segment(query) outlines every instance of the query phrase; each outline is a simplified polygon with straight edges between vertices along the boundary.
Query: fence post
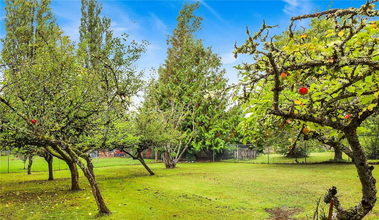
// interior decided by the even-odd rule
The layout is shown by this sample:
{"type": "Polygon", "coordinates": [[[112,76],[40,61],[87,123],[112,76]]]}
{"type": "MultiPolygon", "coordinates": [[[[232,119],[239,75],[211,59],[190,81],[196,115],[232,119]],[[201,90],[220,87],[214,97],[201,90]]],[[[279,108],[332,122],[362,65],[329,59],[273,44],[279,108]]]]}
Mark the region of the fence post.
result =
{"type": "MultiPolygon", "coordinates": [[[[131,165],[133,165],[133,158],[131,156],[131,165]]],[[[134,155],[132,153],[132,149],[131,151],[131,155],[134,155]]]]}
{"type": "Polygon", "coordinates": [[[238,161],[238,144],[237,146],[237,163],[238,161]]]}
{"type": "Polygon", "coordinates": [[[213,158],[213,163],[214,161],[214,148],[212,146],[213,158]]]}
{"type": "Polygon", "coordinates": [[[305,146],[305,163],[308,163],[306,162],[307,154],[307,146],[305,146]]]}
{"type": "Polygon", "coordinates": [[[269,157],[270,151],[270,147],[268,147],[268,153],[267,151],[268,155],[268,165],[269,163],[269,157]]]}
{"type": "Polygon", "coordinates": [[[158,154],[157,147],[155,147],[155,162],[157,163],[158,158],[158,154]]]}
{"type": "Polygon", "coordinates": [[[98,167],[98,160],[99,156],[98,155],[98,151],[96,151],[96,160],[97,158],[96,163],[96,167],[98,167]]]}
{"type": "Polygon", "coordinates": [[[10,166],[10,153],[8,151],[8,172],[9,174],[10,166]]]}

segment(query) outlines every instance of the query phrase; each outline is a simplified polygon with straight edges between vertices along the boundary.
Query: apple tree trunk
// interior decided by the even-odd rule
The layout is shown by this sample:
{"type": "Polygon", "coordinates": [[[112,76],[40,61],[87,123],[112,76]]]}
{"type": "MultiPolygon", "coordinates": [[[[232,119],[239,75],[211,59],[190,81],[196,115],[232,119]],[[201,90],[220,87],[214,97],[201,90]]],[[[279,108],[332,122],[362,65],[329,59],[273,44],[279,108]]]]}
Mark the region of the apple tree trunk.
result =
{"type": "MultiPolygon", "coordinates": [[[[339,202],[337,197],[334,205],[336,210],[333,214],[333,219],[340,219],[359,220],[364,218],[373,208],[377,200],[376,181],[372,174],[374,167],[369,165],[361,145],[360,144],[356,131],[356,129],[346,129],[344,132],[352,150],[352,160],[358,172],[359,179],[361,183],[362,189],[362,196],[360,201],[354,207],[347,209],[343,208],[339,202]]],[[[331,197],[327,194],[324,199],[325,203],[330,203],[331,197]]]]}
{"type": "Polygon", "coordinates": [[[171,169],[176,167],[176,163],[175,159],[171,156],[169,152],[165,151],[164,154],[164,160],[165,166],[167,169],[171,169]]]}
{"type": "Polygon", "coordinates": [[[148,167],[143,158],[141,155],[141,153],[138,153],[137,156],[137,158],[144,167],[149,173],[150,175],[154,175],[154,172],[148,167]]]}
{"type": "Polygon", "coordinates": [[[80,190],[79,183],[79,172],[78,172],[76,163],[72,161],[65,161],[68,165],[70,170],[71,176],[71,189],[72,191],[76,191],[80,190]]]}
{"type": "Polygon", "coordinates": [[[342,156],[343,152],[338,148],[334,148],[335,153],[334,160],[335,161],[341,161],[342,160],[342,156]]]}
{"type": "Polygon", "coordinates": [[[90,157],[86,157],[88,158],[85,158],[87,163],[87,167],[83,166],[83,164],[79,164],[84,174],[88,180],[90,184],[92,191],[94,197],[96,201],[99,213],[100,214],[107,214],[107,215],[111,214],[111,212],[108,208],[103,198],[95,178],[94,170],[93,169],[93,165],[90,157]]]}
{"type": "Polygon", "coordinates": [[[33,161],[33,155],[29,155],[28,158],[28,167],[27,172],[29,176],[31,173],[31,169],[33,161]]]}
{"type": "Polygon", "coordinates": [[[49,176],[48,180],[54,180],[53,175],[53,156],[51,154],[47,154],[45,158],[45,159],[48,164],[49,176]]]}

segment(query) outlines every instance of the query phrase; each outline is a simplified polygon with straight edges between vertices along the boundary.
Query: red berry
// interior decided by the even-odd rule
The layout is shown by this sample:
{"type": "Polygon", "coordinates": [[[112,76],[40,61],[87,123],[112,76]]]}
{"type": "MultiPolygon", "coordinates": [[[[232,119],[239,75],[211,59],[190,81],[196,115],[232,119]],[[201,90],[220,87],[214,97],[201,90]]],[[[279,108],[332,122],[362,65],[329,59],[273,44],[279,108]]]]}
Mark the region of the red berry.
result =
{"type": "Polygon", "coordinates": [[[300,95],[304,95],[308,93],[308,89],[305,87],[303,87],[299,89],[299,93],[300,95]]]}
{"type": "Polygon", "coordinates": [[[35,124],[36,122],[36,120],[34,118],[31,122],[33,123],[31,124],[35,124]]]}

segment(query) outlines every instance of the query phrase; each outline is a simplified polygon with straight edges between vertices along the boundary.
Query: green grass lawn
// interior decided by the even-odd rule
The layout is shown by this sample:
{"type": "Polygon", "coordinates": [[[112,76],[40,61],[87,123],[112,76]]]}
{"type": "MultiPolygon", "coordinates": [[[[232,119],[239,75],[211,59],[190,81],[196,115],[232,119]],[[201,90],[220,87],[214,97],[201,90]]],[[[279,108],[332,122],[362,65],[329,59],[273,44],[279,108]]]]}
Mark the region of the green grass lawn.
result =
{"type": "MultiPolygon", "coordinates": [[[[96,158],[92,159],[94,167],[106,167],[111,166],[130,165],[135,165],[141,163],[137,160],[131,160],[131,158],[121,157],[115,157],[113,158],[96,158]]],[[[9,165],[9,172],[27,172],[23,169],[24,165],[22,160],[18,159],[11,155],[9,158],[10,167],[9,165]]],[[[47,171],[48,167],[47,162],[43,158],[39,157],[34,157],[32,167],[32,171],[47,171]]],[[[67,170],[69,169],[67,165],[64,161],[54,158],[53,163],[53,170],[67,170]]],[[[0,173],[8,173],[8,156],[0,156],[0,173]]],[[[152,159],[145,159],[145,162],[147,163],[156,162],[152,159]]],[[[26,169],[27,167],[28,161],[26,164],[26,169]]]]}
{"type": "MultiPolygon", "coordinates": [[[[112,158],[94,158],[93,163],[95,167],[104,167],[126,165],[137,165],[141,163],[137,160],[131,160],[131,158],[121,157],[116,157],[112,158]]],[[[269,161],[271,163],[296,163],[294,158],[287,158],[282,155],[278,154],[270,154],[269,156],[266,154],[262,154],[257,156],[257,158],[252,160],[239,160],[238,162],[249,163],[265,164],[269,161]]],[[[309,157],[305,159],[306,158],[297,158],[300,163],[304,162],[311,163],[319,163],[324,162],[333,161],[334,155],[334,151],[327,151],[329,152],[315,153],[311,153],[309,157]]],[[[10,158],[10,165],[9,172],[27,172],[23,168],[23,162],[16,158],[11,155],[10,158]]],[[[43,158],[39,157],[35,157],[33,161],[32,171],[47,171],[47,162],[43,158]]],[[[67,170],[68,168],[67,164],[63,161],[58,161],[60,160],[54,157],[53,166],[53,170],[67,170]]],[[[0,156],[0,173],[8,173],[8,156],[0,156]]],[[[155,162],[155,159],[145,159],[146,163],[150,163],[155,162]]],[[[349,158],[343,153],[343,160],[347,162],[349,158]]],[[[237,162],[235,159],[225,160],[224,162],[237,162]]],[[[379,160],[370,160],[368,161],[374,163],[379,163],[379,160]]]]}
{"type": "MultiPolygon", "coordinates": [[[[312,216],[318,199],[332,186],[337,186],[341,203],[346,207],[353,206],[361,197],[361,188],[354,165],[349,164],[284,164],[278,165],[238,163],[180,163],[176,169],[166,170],[163,163],[149,164],[156,176],[149,176],[141,165],[133,166],[124,165],[104,167],[95,169],[97,180],[106,201],[113,214],[100,219],[267,219],[271,216],[264,209],[296,207],[300,211],[291,217],[298,219],[306,219],[312,216]]],[[[1,196],[0,219],[96,219],[97,208],[88,183],[81,172],[80,184],[83,190],[78,192],[70,192],[70,175],[68,170],[54,171],[56,180],[47,182],[47,172],[33,172],[31,176],[23,172],[1,173],[1,196]]],[[[379,219],[379,208],[375,207],[372,212],[366,219],[379,219]]],[[[379,172],[376,168],[373,175],[378,178],[379,172]]],[[[327,205],[321,205],[327,212],[327,205]]]]}
{"type": "MultiPolygon", "coordinates": [[[[275,164],[276,163],[291,163],[296,164],[295,158],[287,158],[280,154],[259,154],[256,159],[242,160],[241,159],[237,162],[253,163],[262,164],[271,163],[275,164]]],[[[301,163],[313,163],[332,162],[334,159],[334,151],[329,151],[325,152],[315,153],[310,153],[310,155],[306,158],[298,158],[298,162],[301,163]]],[[[347,155],[343,154],[342,159],[344,160],[341,162],[351,162],[351,160],[349,160],[347,155]]],[[[369,160],[369,162],[375,163],[379,162],[379,160],[369,160]]],[[[232,159],[230,160],[225,161],[227,162],[235,162],[238,160],[232,159]]]]}

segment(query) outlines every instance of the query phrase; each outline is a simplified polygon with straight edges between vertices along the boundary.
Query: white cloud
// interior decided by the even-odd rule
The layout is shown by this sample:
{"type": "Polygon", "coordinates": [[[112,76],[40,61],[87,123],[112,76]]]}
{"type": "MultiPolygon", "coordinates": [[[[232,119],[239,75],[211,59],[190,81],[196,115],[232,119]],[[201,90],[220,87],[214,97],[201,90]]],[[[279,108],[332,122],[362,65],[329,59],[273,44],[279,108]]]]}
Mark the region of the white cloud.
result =
{"type": "Polygon", "coordinates": [[[286,4],[283,10],[283,12],[287,14],[287,15],[294,16],[298,15],[303,14],[311,13],[312,7],[308,0],[283,0],[286,4]]]}
{"type": "Polygon", "coordinates": [[[222,19],[218,13],[212,8],[203,1],[204,0],[200,0],[198,1],[212,12],[212,14],[213,14],[218,18],[221,20],[222,20],[222,19]]]}
{"type": "Polygon", "coordinates": [[[150,20],[149,18],[152,27],[154,31],[157,31],[165,35],[169,34],[168,33],[167,29],[167,25],[164,24],[154,13],[150,13],[150,20]]]}
{"type": "Polygon", "coordinates": [[[224,64],[228,64],[233,63],[237,61],[238,60],[234,58],[234,54],[232,53],[227,53],[225,54],[224,54],[220,57],[222,57],[222,63],[224,64]]]}
{"type": "Polygon", "coordinates": [[[114,21],[112,21],[111,24],[111,28],[117,36],[123,34],[121,33],[125,33],[128,30],[130,30],[124,26],[123,26],[118,23],[114,21]]]}

